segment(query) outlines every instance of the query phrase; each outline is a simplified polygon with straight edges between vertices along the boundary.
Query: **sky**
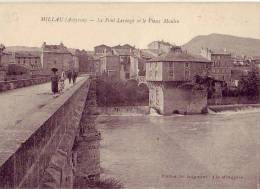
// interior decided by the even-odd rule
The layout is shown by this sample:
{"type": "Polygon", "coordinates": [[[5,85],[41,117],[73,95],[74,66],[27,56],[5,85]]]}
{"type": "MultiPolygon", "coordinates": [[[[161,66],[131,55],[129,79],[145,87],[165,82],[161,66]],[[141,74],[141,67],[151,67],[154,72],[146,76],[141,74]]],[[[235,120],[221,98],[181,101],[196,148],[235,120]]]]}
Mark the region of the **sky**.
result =
{"type": "Polygon", "coordinates": [[[90,50],[95,46],[100,44],[115,45],[128,43],[139,48],[147,48],[147,44],[155,40],[163,40],[178,45],[184,44],[197,35],[206,35],[214,33],[226,34],[260,39],[260,2],[252,3],[138,3],[46,3],[42,4],[38,3],[20,3],[0,4],[0,42],[7,46],[19,45],[40,47],[44,41],[48,44],[58,44],[61,42],[68,47],[90,50]],[[167,19],[174,23],[163,23],[167,19]]]}

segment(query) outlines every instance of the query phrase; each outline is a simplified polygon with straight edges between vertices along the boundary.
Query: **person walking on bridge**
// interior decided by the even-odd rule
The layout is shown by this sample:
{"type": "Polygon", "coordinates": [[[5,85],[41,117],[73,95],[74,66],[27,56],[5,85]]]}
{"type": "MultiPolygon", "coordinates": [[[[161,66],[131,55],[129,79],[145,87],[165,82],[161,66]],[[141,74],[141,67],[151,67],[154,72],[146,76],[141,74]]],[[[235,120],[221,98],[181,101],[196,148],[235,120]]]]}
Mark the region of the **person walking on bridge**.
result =
{"type": "Polygon", "coordinates": [[[77,73],[74,69],[72,73],[73,84],[75,84],[77,76],[77,73]]]}
{"type": "Polygon", "coordinates": [[[72,75],[72,71],[70,69],[67,74],[69,81],[69,85],[71,83],[72,75]]]}
{"type": "Polygon", "coordinates": [[[65,72],[63,71],[61,74],[61,76],[59,80],[59,92],[62,93],[63,93],[63,92],[65,88],[65,78],[66,80],[65,76],[65,72]]]}
{"type": "Polygon", "coordinates": [[[58,93],[58,84],[59,78],[57,74],[55,73],[59,70],[57,68],[53,68],[51,69],[53,73],[53,75],[51,77],[51,86],[53,95],[57,95],[55,94],[58,93]]]}

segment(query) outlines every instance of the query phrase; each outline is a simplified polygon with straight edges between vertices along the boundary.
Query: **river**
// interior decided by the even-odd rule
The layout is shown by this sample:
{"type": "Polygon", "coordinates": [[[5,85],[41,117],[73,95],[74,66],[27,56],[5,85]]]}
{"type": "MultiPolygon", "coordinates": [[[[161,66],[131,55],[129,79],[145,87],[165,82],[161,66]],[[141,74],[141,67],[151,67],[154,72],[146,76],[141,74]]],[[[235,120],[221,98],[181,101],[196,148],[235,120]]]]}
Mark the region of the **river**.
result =
{"type": "Polygon", "coordinates": [[[257,189],[257,177],[259,170],[259,143],[258,139],[259,133],[260,109],[253,109],[253,110],[237,112],[224,112],[216,114],[203,115],[171,116],[99,116],[96,120],[96,125],[102,136],[100,151],[102,173],[101,176],[106,178],[110,177],[115,178],[124,184],[124,188],[139,189],[163,188],[204,189],[257,189]]]}

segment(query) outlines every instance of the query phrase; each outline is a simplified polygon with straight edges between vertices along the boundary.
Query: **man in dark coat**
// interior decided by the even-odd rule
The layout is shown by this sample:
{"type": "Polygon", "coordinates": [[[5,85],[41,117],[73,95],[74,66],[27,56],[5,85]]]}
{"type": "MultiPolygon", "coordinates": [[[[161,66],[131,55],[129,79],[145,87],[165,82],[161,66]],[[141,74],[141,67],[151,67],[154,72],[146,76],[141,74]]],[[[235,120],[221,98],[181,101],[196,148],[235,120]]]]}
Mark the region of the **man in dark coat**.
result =
{"type": "Polygon", "coordinates": [[[75,84],[77,76],[77,73],[74,69],[72,73],[73,84],[75,84]]]}
{"type": "Polygon", "coordinates": [[[70,69],[67,74],[69,81],[69,83],[71,83],[72,75],[72,73],[70,69]]]}
{"type": "Polygon", "coordinates": [[[51,77],[51,86],[53,94],[59,93],[58,92],[58,84],[59,78],[57,74],[56,73],[58,70],[55,68],[53,68],[52,71],[53,71],[53,75],[51,77]]]}

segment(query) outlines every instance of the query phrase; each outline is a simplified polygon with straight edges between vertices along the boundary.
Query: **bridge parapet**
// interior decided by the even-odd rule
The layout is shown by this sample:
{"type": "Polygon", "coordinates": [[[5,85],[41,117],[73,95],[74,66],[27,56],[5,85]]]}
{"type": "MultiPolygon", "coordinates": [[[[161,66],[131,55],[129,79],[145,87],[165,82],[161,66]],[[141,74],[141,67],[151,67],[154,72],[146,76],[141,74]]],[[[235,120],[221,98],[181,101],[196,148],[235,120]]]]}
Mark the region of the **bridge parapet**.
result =
{"type": "Polygon", "coordinates": [[[0,188],[72,188],[72,170],[71,153],[75,138],[78,134],[79,127],[81,118],[88,92],[90,80],[83,79],[64,94],[53,101],[54,102],[43,107],[37,112],[33,113],[32,115],[15,126],[9,127],[4,130],[7,136],[4,143],[0,144],[0,188]]]}
{"type": "Polygon", "coordinates": [[[2,81],[0,81],[0,92],[1,92],[14,89],[18,88],[25,87],[33,85],[35,85],[48,82],[50,81],[50,77],[40,77],[38,78],[22,79],[18,80],[2,81]]]}

